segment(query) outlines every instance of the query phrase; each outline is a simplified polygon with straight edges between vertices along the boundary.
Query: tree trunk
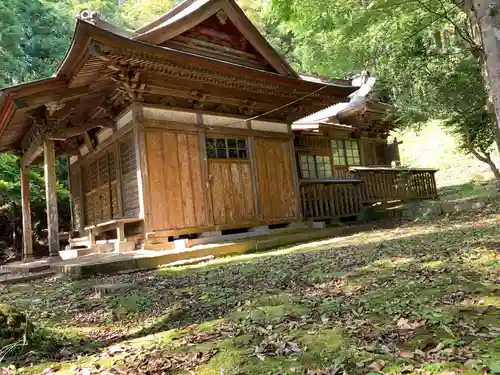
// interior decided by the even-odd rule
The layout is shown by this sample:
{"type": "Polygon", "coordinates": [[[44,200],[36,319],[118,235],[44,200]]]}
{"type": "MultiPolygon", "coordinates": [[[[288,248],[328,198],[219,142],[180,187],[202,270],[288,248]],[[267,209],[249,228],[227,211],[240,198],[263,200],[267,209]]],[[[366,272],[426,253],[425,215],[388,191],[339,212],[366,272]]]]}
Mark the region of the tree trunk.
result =
{"type": "Polygon", "coordinates": [[[479,160],[487,164],[490,168],[493,173],[496,180],[496,184],[497,192],[500,193],[500,171],[493,160],[492,159],[490,154],[485,152],[484,156],[477,151],[472,148],[472,146],[469,146],[469,151],[479,160]]]}
{"type": "Polygon", "coordinates": [[[461,9],[467,13],[472,24],[479,32],[480,36],[485,69],[482,70],[489,90],[491,102],[495,113],[496,121],[496,125],[494,130],[497,146],[500,152],[500,0],[458,0],[457,4],[461,9]]]}

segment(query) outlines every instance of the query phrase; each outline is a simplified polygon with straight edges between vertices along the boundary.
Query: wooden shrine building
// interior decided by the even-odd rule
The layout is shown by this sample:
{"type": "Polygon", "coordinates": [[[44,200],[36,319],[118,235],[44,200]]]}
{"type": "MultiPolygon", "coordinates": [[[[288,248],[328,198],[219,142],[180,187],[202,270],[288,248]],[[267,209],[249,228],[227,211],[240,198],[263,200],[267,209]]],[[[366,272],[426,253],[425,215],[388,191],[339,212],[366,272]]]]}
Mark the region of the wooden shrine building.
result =
{"type": "MultiPolygon", "coordinates": [[[[77,21],[72,44],[53,77],[4,89],[0,93],[0,151],[14,151],[21,155],[21,174],[25,259],[33,256],[28,172],[31,165],[45,164],[49,246],[51,255],[57,255],[60,250],[56,190],[55,161],[58,156],[68,156],[73,235],[90,246],[100,239],[114,239],[116,251],[138,248],[148,236],[162,236],[169,239],[206,232],[291,223],[307,216],[300,201],[306,197],[299,179],[308,179],[300,151],[297,163],[296,150],[313,145],[312,155],[320,155],[316,135],[308,135],[305,130],[292,131],[292,124],[298,120],[340,102],[349,101],[348,96],[358,89],[348,81],[323,82],[299,76],[266,41],[233,0],[187,0],[155,21],[133,32],[121,30],[88,11],[83,11],[77,21]]],[[[332,176],[343,176],[345,168],[331,163],[332,176]]],[[[357,150],[368,161],[368,146],[357,150]]],[[[378,158],[379,152],[376,145],[371,157],[378,158]]],[[[353,151],[346,138],[344,146],[353,151]]]]}

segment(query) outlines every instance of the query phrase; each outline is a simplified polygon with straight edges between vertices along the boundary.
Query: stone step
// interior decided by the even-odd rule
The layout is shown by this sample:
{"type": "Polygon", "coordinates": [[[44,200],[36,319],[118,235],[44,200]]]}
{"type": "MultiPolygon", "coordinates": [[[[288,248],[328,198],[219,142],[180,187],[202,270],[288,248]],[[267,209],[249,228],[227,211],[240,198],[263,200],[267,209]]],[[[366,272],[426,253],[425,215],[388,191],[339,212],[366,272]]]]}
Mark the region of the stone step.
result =
{"type": "Polygon", "coordinates": [[[75,259],[75,258],[84,256],[96,253],[96,249],[94,248],[83,248],[79,249],[72,249],[59,251],[59,255],[63,261],[64,260],[75,259]]]}
{"type": "Polygon", "coordinates": [[[100,254],[113,252],[115,249],[115,243],[106,243],[104,244],[98,244],[90,248],[71,249],[59,251],[59,254],[62,260],[74,259],[76,258],[93,254],[100,254]]]}
{"type": "Polygon", "coordinates": [[[51,261],[47,260],[42,261],[24,262],[17,262],[9,263],[1,267],[2,272],[7,272],[11,274],[20,275],[26,275],[34,273],[37,273],[49,270],[51,266],[51,261]]]}
{"type": "Polygon", "coordinates": [[[56,272],[52,270],[45,270],[47,271],[38,272],[30,274],[5,274],[2,276],[0,276],[0,283],[5,285],[10,284],[17,284],[42,279],[56,275],[56,272]]]}
{"type": "Polygon", "coordinates": [[[150,251],[146,250],[120,254],[116,253],[108,254],[98,254],[94,256],[84,257],[77,261],[70,263],[63,262],[53,265],[52,269],[59,273],[71,276],[73,275],[86,276],[101,274],[109,274],[127,272],[135,270],[148,270],[167,265],[178,264],[184,262],[189,263],[192,259],[195,263],[200,257],[204,261],[217,257],[254,251],[258,251],[331,237],[350,235],[362,231],[373,229],[374,224],[361,224],[356,226],[321,229],[313,229],[290,234],[282,233],[278,235],[264,236],[236,241],[205,245],[200,245],[190,248],[162,251],[150,251]],[[90,259],[95,256],[94,260],[90,259]]]}

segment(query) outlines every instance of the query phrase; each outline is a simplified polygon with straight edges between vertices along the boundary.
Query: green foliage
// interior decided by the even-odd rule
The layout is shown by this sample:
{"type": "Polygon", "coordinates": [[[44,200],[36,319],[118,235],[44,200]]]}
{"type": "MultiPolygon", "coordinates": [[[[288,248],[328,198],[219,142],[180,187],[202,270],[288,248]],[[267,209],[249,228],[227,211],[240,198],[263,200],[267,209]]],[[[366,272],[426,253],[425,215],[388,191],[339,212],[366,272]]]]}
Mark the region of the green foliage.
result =
{"type": "Polygon", "coordinates": [[[2,22],[2,27],[0,31],[0,74],[0,88],[11,85],[50,76],[54,71],[64,55],[71,39],[73,20],[63,11],[64,7],[59,7],[57,1],[45,0],[7,0],[0,3],[0,18],[2,22]]]}
{"type": "MultiPolygon", "coordinates": [[[[4,153],[0,155],[0,230],[3,235],[0,241],[3,241],[3,247],[13,247],[16,249],[21,249],[22,229],[20,171],[19,158],[12,154],[4,153]]],[[[30,184],[30,194],[33,228],[35,239],[40,243],[45,242],[47,225],[46,218],[45,183],[43,175],[43,168],[39,167],[32,167],[29,174],[30,184]]],[[[61,230],[69,230],[70,215],[69,208],[69,193],[67,189],[67,173],[66,160],[62,159],[57,159],[56,166],[58,208],[60,219],[60,226],[61,230]]],[[[6,254],[0,253],[0,259],[6,257],[6,254]]]]}
{"type": "Polygon", "coordinates": [[[13,307],[9,305],[2,304],[0,307],[0,340],[17,340],[28,334],[32,332],[32,325],[24,314],[17,310],[13,307]]]}
{"type": "Polygon", "coordinates": [[[282,26],[293,32],[295,43],[293,54],[301,63],[302,70],[333,76],[349,76],[367,70],[379,79],[377,86],[379,93],[390,99],[396,110],[393,115],[401,127],[418,128],[422,123],[435,119],[441,119],[450,131],[459,135],[461,148],[468,152],[476,151],[483,155],[488,152],[495,140],[494,131],[496,124],[488,106],[488,99],[478,59],[478,47],[469,32],[470,28],[466,16],[451,0],[421,0],[405,2],[398,0],[374,0],[367,2],[356,0],[323,1],[319,0],[272,0],[272,10],[275,17],[282,20],[282,26]]]}

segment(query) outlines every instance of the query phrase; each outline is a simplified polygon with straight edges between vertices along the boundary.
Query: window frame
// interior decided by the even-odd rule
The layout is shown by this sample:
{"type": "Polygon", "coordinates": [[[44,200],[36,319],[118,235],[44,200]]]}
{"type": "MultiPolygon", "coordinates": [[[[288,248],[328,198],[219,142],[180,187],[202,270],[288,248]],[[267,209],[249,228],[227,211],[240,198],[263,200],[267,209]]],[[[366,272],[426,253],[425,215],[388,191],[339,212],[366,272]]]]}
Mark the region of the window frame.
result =
{"type": "Polygon", "coordinates": [[[360,142],[356,139],[331,139],[330,146],[334,167],[342,167],[347,168],[362,165],[362,161],[360,149],[360,142]],[[346,147],[348,143],[351,147],[346,147]],[[357,147],[353,147],[354,144],[357,147]]]}
{"type": "Polygon", "coordinates": [[[238,162],[249,162],[250,160],[249,143],[247,138],[230,136],[213,135],[206,135],[205,140],[206,156],[208,160],[212,160],[238,162]],[[210,148],[210,144],[215,145],[215,156],[212,156],[210,148]],[[220,147],[220,142],[224,141],[223,147],[220,147]],[[234,146],[229,144],[234,141],[234,146]],[[240,144],[244,141],[244,145],[240,144]],[[234,156],[230,156],[232,152],[234,156]],[[236,157],[234,154],[235,151],[236,157]]]}
{"type": "Polygon", "coordinates": [[[332,159],[331,155],[324,153],[316,153],[298,152],[298,166],[300,173],[301,179],[316,179],[333,178],[333,170],[332,159]],[[308,166],[307,171],[302,167],[306,165],[308,166]],[[305,162],[303,159],[304,157],[308,159],[305,162]],[[320,176],[321,172],[323,172],[324,176],[320,176]],[[307,172],[308,176],[305,176],[305,172],[307,172]],[[318,164],[319,158],[321,158],[321,160],[318,164]],[[314,169],[310,169],[312,165],[314,169]],[[310,174],[314,171],[314,175],[310,174]],[[326,162],[325,157],[327,160],[326,162]]]}

